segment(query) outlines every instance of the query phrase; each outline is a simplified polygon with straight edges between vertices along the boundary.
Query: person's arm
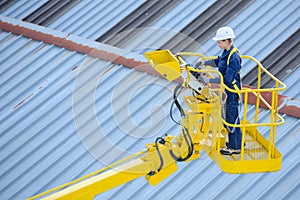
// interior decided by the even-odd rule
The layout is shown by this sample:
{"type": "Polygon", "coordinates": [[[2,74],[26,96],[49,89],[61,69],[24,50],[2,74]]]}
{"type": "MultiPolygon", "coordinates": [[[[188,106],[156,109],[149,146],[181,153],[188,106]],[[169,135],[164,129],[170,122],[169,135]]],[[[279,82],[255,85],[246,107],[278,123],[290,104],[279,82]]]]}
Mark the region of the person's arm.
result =
{"type": "Polygon", "coordinates": [[[216,67],[217,69],[219,60],[217,57],[216,59],[210,60],[208,60],[204,61],[204,65],[211,66],[212,67],[216,67]]]}
{"type": "Polygon", "coordinates": [[[200,68],[198,67],[204,65],[208,66],[215,67],[217,68],[218,66],[219,59],[218,57],[214,59],[204,60],[202,60],[198,62],[195,64],[196,68],[200,68]]]}

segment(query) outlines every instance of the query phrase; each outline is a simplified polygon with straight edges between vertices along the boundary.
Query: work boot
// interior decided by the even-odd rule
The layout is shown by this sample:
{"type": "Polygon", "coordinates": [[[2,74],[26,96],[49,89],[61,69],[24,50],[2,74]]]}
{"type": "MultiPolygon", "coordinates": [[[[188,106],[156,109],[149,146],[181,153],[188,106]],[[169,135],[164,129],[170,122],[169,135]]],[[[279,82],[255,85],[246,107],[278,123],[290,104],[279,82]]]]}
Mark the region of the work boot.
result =
{"type": "Polygon", "coordinates": [[[237,150],[227,147],[225,148],[224,148],[220,150],[221,154],[225,155],[240,154],[240,149],[237,150]]]}
{"type": "MultiPolygon", "coordinates": [[[[224,144],[227,146],[230,144],[227,142],[224,144]]],[[[244,147],[246,147],[246,143],[244,143],[244,147]]]]}

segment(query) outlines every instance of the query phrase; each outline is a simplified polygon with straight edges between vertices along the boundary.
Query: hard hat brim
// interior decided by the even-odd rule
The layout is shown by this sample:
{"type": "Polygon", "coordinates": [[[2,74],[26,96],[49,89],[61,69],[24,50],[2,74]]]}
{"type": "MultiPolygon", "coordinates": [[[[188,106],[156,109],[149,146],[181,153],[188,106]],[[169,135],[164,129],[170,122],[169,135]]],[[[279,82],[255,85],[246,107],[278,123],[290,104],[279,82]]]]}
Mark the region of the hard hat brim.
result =
{"type": "Polygon", "coordinates": [[[215,41],[223,40],[230,39],[234,39],[236,37],[226,38],[221,38],[213,37],[212,39],[215,41]]]}

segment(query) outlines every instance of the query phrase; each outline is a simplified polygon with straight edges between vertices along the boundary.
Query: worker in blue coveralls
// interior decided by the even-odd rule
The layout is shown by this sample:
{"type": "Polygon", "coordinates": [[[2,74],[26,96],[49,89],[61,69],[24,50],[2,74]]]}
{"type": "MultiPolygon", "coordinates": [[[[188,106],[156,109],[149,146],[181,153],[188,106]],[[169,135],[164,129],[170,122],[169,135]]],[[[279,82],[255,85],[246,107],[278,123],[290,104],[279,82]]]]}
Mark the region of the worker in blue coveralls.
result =
{"type": "MultiPolygon", "coordinates": [[[[224,83],[226,86],[232,89],[241,89],[241,81],[240,77],[241,63],[242,62],[237,49],[234,45],[232,40],[235,38],[234,31],[229,27],[222,27],[217,30],[216,35],[213,40],[217,41],[219,48],[224,49],[221,55],[216,58],[212,60],[202,61],[196,64],[196,67],[202,64],[207,65],[214,67],[218,67],[219,72],[223,75],[224,83]]],[[[239,95],[230,91],[226,90],[227,98],[225,107],[226,115],[226,121],[231,124],[240,124],[239,113],[239,95]]],[[[231,127],[227,126],[228,134],[228,142],[226,142],[226,147],[221,149],[221,153],[225,155],[240,154],[241,144],[241,138],[242,136],[240,128],[236,127],[231,127]]]]}

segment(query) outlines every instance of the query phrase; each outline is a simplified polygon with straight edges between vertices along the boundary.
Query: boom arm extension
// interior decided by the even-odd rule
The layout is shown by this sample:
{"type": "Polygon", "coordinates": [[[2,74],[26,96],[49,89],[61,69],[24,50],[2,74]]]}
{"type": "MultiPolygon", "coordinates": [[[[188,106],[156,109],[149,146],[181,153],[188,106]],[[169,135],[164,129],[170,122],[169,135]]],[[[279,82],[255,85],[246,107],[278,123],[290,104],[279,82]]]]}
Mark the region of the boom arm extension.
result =
{"type": "Polygon", "coordinates": [[[164,138],[158,138],[155,143],[148,144],[147,149],[143,154],[134,158],[130,157],[122,162],[118,162],[117,165],[105,167],[107,170],[95,175],[87,176],[86,179],[77,181],[76,180],[64,185],[64,188],[55,188],[49,191],[30,198],[28,200],[39,198],[45,196],[42,200],[63,199],[93,199],[96,195],[111,189],[134,179],[144,176],[150,185],[155,185],[177,170],[176,161],[173,155],[181,155],[177,158],[186,156],[187,152],[185,150],[188,144],[182,143],[181,138],[177,138],[176,142],[172,144],[172,140],[176,137],[171,136],[167,136],[164,138]]]}
{"type": "Polygon", "coordinates": [[[119,185],[123,184],[139,177],[145,175],[145,173],[151,169],[151,163],[146,162],[139,158],[137,158],[121,166],[116,169],[112,169],[95,176],[71,186],[65,189],[52,194],[44,198],[44,200],[63,199],[72,199],[76,200],[85,199],[93,199],[96,195],[113,188],[119,185]]]}
{"type": "MultiPolygon", "coordinates": [[[[162,50],[159,55],[163,54],[163,59],[170,55],[173,63],[172,65],[155,68],[170,81],[180,76],[185,80],[183,85],[195,92],[198,97],[204,98],[205,103],[193,97],[184,99],[190,107],[193,107],[193,101],[197,102],[194,111],[183,110],[177,101],[177,91],[180,85],[175,89],[174,96],[174,101],[181,112],[182,121],[181,119],[182,132],[178,137],[167,135],[163,137],[158,137],[154,143],[147,144],[147,150],[142,155],[132,156],[122,161],[107,167],[99,173],[94,173],[78,180],[73,181],[62,186],[35,196],[28,199],[35,199],[44,196],[43,200],[56,199],[92,199],[96,195],[137,178],[145,175],[146,180],[152,185],[156,185],[171,174],[177,170],[176,162],[188,161],[193,160],[199,157],[202,146],[200,143],[207,139],[210,126],[209,116],[213,114],[216,116],[217,114],[213,113],[212,104],[207,101],[212,99],[212,92],[206,87],[204,83],[198,82],[188,71],[198,71],[184,64],[184,68],[181,70],[179,64],[185,62],[179,57],[175,60],[169,51],[162,50]],[[200,123],[198,119],[202,119],[200,123]]],[[[156,61],[151,60],[149,56],[145,55],[149,61],[157,67],[156,61]]]]}

